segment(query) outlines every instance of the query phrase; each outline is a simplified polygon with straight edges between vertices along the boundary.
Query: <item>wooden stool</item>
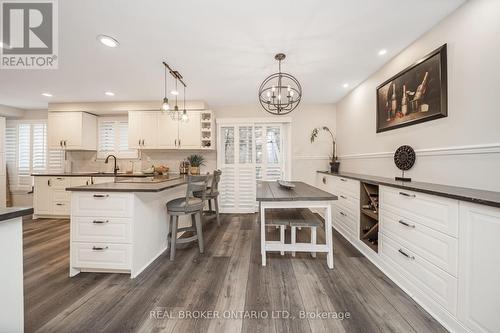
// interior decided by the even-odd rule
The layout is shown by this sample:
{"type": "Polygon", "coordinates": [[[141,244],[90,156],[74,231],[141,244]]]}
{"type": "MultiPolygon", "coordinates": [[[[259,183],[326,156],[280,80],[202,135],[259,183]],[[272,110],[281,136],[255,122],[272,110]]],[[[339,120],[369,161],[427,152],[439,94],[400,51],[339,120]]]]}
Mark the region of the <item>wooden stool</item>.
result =
{"type": "MultiPolygon", "coordinates": [[[[307,221],[292,221],[290,222],[291,232],[291,244],[296,244],[296,228],[299,228],[300,231],[303,228],[311,228],[311,242],[309,243],[316,245],[317,243],[317,226],[321,226],[321,222],[316,220],[309,220],[307,221]]],[[[311,256],[316,259],[316,252],[311,252],[311,256]]],[[[295,257],[295,252],[292,252],[292,256],[295,257]]]]}
{"type": "Polygon", "coordinates": [[[172,200],[167,203],[167,212],[170,217],[169,224],[169,232],[167,239],[170,244],[170,260],[174,260],[176,249],[176,243],[184,243],[198,241],[200,254],[204,252],[204,245],[203,240],[201,219],[203,206],[205,198],[205,193],[208,181],[208,176],[188,176],[188,181],[186,197],[178,198],[172,200]],[[190,215],[192,220],[191,227],[178,228],[178,218],[183,215],[190,215]],[[194,231],[196,235],[186,238],[177,239],[177,233],[185,231],[194,231]],[[194,197],[193,194],[194,190],[201,193],[201,198],[194,197]]]}

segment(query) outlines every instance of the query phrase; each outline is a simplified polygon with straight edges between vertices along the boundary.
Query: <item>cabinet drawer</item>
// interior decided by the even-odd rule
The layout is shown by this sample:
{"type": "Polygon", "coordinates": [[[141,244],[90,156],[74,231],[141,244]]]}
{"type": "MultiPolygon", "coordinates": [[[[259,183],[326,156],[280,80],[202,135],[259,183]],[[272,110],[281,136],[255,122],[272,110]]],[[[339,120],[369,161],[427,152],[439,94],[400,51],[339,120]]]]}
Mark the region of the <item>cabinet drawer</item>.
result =
{"type": "Polygon", "coordinates": [[[123,270],[127,269],[131,269],[131,245],[125,244],[97,243],[88,243],[72,242],[71,247],[72,263],[73,267],[78,268],[109,269],[119,269],[123,270]]]}
{"type": "Polygon", "coordinates": [[[334,188],[336,188],[337,192],[339,195],[343,193],[354,198],[359,199],[360,197],[360,185],[359,181],[352,179],[334,176],[333,183],[334,188]]]}
{"type": "Polygon", "coordinates": [[[339,209],[341,207],[344,212],[349,214],[352,218],[357,219],[359,215],[360,206],[359,201],[359,199],[357,199],[344,192],[340,192],[338,195],[338,199],[339,200],[335,201],[335,205],[339,205],[339,209]]]}
{"type": "Polygon", "coordinates": [[[441,197],[421,193],[382,186],[380,188],[380,206],[382,210],[389,210],[394,212],[399,215],[420,223],[428,227],[445,233],[453,237],[457,237],[458,233],[458,201],[441,197]]]}
{"type": "Polygon", "coordinates": [[[70,186],[70,179],[66,177],[54,177],[50,178],[50,186],[55,189],[59,189],[64,190],[68,187],[70,186]]]}
{"type": "Polygon", "coordinates": [[[72,241],[89,242],[99,242],[122,243],[131,243],[131,219],[125,218],[113,218],[91,217],[73,217],[71,223],[72,241]]]}
{"type": "Polygon", "coordinates": [[[410,288],[417,288],[454,315],[456,315],[457,307],[457,279],[433,265],[414,252],[387,237],[383,234],[379,234],[379,252],[382,259],[386,265],[390,265],[408,279],[412,286],[404,286],[410,288]]]}
{"type": "Polygon", "coordinates": [[[132,217],[133,194],[127,193],[107,193],[85,192],[75,192],[72,196],[72,216],[95,216],[118,217],[132,217]]]}
{"type": "Polygon", "coordinates": [[[68,201],[54,201],[53,204],[53,214],[56,215],[62,215],[69,216],[71,211],[70,204],[70,202],[68,201]]]}
{"type": "Polygon", "coordinates": [[[455,277],[457,276],[458,248],[458,240],[452,237],[427,227],[412,220],[396,215],[389,211],[382,210],[380,213],[380,232],[402,244],[407,248],[455,277]]]}
{"type": "Polygon", "coordinates": [[[67,191],[63,190],[55,189],[57,190],[53,190],[53,200],[56,201],[70,201],[71,197],[71,193],[67,191]]]}
{"type": "Polygon", "coordinates": [[[352,237],[356,238],[357,230],[357,225],[355,217],[351,213],[347,211],[342,207],[337,205],[332,205],[332,219],[335,226],[340,226],[342,230],[348,232],[352,237]]]}

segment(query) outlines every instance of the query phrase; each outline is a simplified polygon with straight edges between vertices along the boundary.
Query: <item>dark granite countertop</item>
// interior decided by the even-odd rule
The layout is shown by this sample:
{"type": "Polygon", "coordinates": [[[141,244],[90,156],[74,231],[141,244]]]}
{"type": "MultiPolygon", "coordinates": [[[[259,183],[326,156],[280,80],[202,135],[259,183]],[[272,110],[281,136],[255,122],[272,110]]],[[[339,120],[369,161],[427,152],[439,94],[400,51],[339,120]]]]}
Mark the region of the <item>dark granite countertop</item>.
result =
{"type": "MultiPolygon", "coordinates": [[[[48,172],[46,173],[32,173],[31,176],[38,176],[61,177],[114,177],[114,174],[111,172],[72,172],[68,173],[64,172],[60,173],[52,173],[48,172]]],[[[118,173],[116,177],[150,177],[152,174],[135,173],[131,174],[123,173],[118,173]]]]}
{"type": "Polygon", "coordinates": [[[182,175],[174,174],[167,176],[158,176],[140,179],[131,178],[130,180],[124,180],[100,184],[96,184],[66,188],[67,191],[80,191],[103,192],[158,192],[179,186],[187,184],[187,175],[182,175]]]}
{"type": "Polygon", "coordinates": [[[413,191],[436,195],[458,200],[471,202],[500,208],[500,192],[496,192],[483,190],[459,187],[430,183],[411,181],[413,182],[405,182],[397,181],[393,179],[384,177],[342,172],[338,173],[333,173],[326,171],[318,171],[316,172],[345,178],[354,179],[375,184],[393,187],[411,191],[413,191]]]}
{"type": "Polygon", "coordinates": [[[7,207],[5,208],[0,208],[0,223],[2,223],[2,221],[6,221],[11,219],[27,215],[33,214],[33,208],[29,207],[7,207]]]}

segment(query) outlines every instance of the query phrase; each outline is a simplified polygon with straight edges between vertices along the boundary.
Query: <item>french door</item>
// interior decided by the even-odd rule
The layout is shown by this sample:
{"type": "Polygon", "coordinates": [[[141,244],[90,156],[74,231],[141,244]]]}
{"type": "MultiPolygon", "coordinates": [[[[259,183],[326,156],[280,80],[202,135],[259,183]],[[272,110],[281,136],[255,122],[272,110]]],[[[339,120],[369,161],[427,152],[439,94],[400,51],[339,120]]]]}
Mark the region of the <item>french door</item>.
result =
{"type": "Polygon", "coordinates": [[[252,213],[256,211],[256,180],[277,180],[285,177],[284,152],[284,143],[283,126],[279,123],[267,124],[263,123],[231,124],[224,123],[219,125],[218,132],[218,167],[222,172],[220,186],[220,211],[226,213],[252,213]]]}

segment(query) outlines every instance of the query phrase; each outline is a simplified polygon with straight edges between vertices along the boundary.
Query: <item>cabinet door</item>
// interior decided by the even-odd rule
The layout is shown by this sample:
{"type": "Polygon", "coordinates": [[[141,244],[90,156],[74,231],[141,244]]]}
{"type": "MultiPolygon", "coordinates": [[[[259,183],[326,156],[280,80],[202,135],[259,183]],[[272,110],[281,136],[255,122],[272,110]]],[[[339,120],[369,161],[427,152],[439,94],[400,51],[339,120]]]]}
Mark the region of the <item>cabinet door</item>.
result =
{"type": "Polygon", "coordinates": [[[500,307],[500,265],[498,265],[498,255],[500,251],[500,243],[497,238],[500,233],[500,209],[468,203],[460,202],[459,247],[459,319],[470,329],[474,332],[488,333],[497,332],[500,327],[500,317],[497,312],[500,307]]]}
{"type": "Polygon", "coordinates": [[[64,149],[82,149],[83,118],[83,114],[80,112],[64,112],[64,124],[62,132],[63,134],[63,139],[65,142],[64,149]]]}
{"type": "Polygon", "coordinates": [[[141,112],[129,112],[128,115],[128,145],[130,148],[137,149],[141,148],[140,141],[141,139],[142,141],[141,128],[141,112]]]}
{"type": "Polygon", "coordinates": [[[163,114],[158,115],[158,148],[165,149],[176,149],[179,137],[178,136],[179,126],[179,122],[174,120],[166,113],[161,113],[163,114]]]}
{"type": "Polygon", "coordinates": [[[189,120],[186,122],[179,122],[179,148],[184,149],[201,148],[201,120],[199,112],[189,112],[188,114],[189,120]]]}
{"type": "Polygon", "coordinates": [[[48,144],[50,149],[63,149],[61,142],[62,142],[65,130],[65,126],[64,113],[58,113],[52,112],[48,114],[48,144]]]}
{"type": "Polygon", "coordinates": [[[34,214],[51,214],[52,202],[52,190],[51,186],[52,186],[50,177],[44,177],[36,176],[34,183],[34,195],[33,193],[34,201],[34,214]]]}
{"type": "Polygon", "coordinates": [[[158,140],[158,112],[143,112],[141,116],[141,129],[143,144],[142,148],[151,149],[157,148],[158,140]]]}

